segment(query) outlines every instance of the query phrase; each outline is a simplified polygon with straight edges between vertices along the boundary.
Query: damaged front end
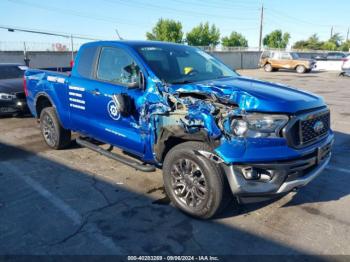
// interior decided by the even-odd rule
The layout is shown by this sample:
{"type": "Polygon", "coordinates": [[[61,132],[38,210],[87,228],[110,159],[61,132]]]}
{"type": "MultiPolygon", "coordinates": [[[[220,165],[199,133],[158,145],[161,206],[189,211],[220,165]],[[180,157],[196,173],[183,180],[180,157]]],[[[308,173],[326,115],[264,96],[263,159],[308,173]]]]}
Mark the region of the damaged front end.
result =
{"type": "Polygon", "coordinates": [[[245,150],[246,140],[252,138],[276,138],[277,140],[281,138],[281,130],[288,120],[288,116],[276,114],[268,114],[248,113],[246,109],[255,109],[259,104],[259,100],[245,92],[239,90],[235,91],[230,88],[218,88],[214,85],[207,84],[185,85],[178,88],[175,86],[169,86],[159,81],[153,82],[153,86],[149,87],[147,94],[142,103],[140,125],[152,130],[151,144],[153,145],[152,153],[157,162],[161,163],[168,149],[177,143],[185,141],[202,141],[210,145],[217,157],[222,159],[227,164],[232,164],[232,154],[238,154],[243,150],[245,150]],[[226,147],[229,146],[231,152],[228,154],[226,147]],[[242,147],[238,150],[237,151],[237,147],[242,147]]]}
{"type": "Polygon", "coordinates": [[[333,138],[333,132],[327,130],[328,136],[311,146],[297,149],[290,146],[283,133],[292,116],[288,114],[255,112],[261,102],[258,98],[244,91],[207,84],[203,85],[199,84],[195,85],[168,86],[158,82],[158,92],[162,100],[152,104],[147,104],[148,109],[144,111],[153,134],[152,139],[152,153],[155,160],[160,166],[165,155],[173,146],[186,141],[198,141],[205,142],[212,148],[211,152],[202,151],[194,152],[220,165],[226,174],[232,191],[236,195],[255,195],[283,193],[306,184],[324,169],[330,158],[330,151],[333,138]],[[322,152],[322,157],[317,157],[318,150],[322,152]]]}

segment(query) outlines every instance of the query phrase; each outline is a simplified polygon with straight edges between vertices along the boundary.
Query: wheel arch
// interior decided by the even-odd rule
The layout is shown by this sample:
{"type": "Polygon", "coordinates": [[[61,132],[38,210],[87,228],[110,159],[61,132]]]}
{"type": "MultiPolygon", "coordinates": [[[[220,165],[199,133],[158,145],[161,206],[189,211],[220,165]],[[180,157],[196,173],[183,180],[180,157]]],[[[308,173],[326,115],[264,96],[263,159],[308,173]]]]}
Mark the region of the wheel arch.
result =
{"type": "Polygon", "coordinates": [[[43,109],[47,107],[53,107],[56,111],[57,112],[56,114],[59,122],[62,126],[62,121],[55,104],[52,99],[48,94],[44,92],[41,92],[37,94],[35,98],[35,104],[34,102],[36,114],[37,119],[40,119],[40,115],[43,109]]]}
{"type": "Polygon", "coordinates": [[[161,163],[164,161],[165,157],[170,150],[174,147],[180,144],[191,141],[202,142],[207,144],[212,147],[214,146],[215,142],[210,139],[206,131],[202,129],[195,133],[189,133],[184,130],[181,126],[177,126],[173,125],[175,126],[170,126],[162,127],[159,133],[159,137],[156,142],[153,149],[156,156],[157,161],[161,163]]]}
{"type": "Polygon", "coordinates": [[[36,95],[34,105],[35,105],[36,117],[39,118],[42,110],[47,107],[52,107],[56,108],[55,104],[54,103],[50,97],[50,96],[45,93],[46,92],[41,92],[36,95]]]}

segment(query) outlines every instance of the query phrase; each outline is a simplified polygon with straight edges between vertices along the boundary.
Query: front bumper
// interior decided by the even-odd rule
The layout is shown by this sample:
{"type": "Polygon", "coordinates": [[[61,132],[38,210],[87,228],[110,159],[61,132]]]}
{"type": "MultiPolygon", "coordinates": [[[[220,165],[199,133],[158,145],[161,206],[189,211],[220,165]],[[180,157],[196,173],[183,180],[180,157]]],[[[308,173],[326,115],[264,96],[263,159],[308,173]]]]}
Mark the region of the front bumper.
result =
{"type": "Polygon", "coordinates": [[[9,101],[0,101],[0,115],[9,115],[19,113],[24,113],[28,112],[28,109],[27,104],[25,99],[21,99],[17,98],[9,101]]]}
{"type": "Polygon", "coordinates": [[[230,165],[222,164],[230,185],[232,193],[237,196],[272,196],[286,193],[304,186],[310,182],[322,172],[329,162],[331,157],[331,150],[333,142],[333,138],[331,141],[326,140],[325,143],[315,147],[313,152],[296,159],[292,160],[270,162],[268,163],[255,163],[233,164],[230,165]]]}

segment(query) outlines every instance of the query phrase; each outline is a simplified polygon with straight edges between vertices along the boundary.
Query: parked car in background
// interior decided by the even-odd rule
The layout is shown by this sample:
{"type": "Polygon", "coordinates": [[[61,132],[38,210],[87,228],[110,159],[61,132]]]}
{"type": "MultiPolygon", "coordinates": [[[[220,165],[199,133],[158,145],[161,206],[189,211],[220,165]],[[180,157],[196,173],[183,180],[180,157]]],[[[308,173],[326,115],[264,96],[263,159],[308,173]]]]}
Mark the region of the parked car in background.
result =
{"type": "Polygon", "coordinates": [[[343,71],[339,74],[342,76],[350,76],[350,55],[347,56],[347,57],[343,59],[342,70],[343,71]]]}
{"type": "Polygon", "coordinates": [[[0,115],[16,115],[24,113],[29,112],[27,105],[24,91],[23,86],[23,78],[25,70],[29,68],[23,64],[18,64],[0,63],[0,115]]]}
{"type": "Polygon", "coordinates": [[[314,59],[319,60],[341,60],[345,58],[346,58],[346,54],[342,52],[328,52],[330,53],[321,54],[314,56],[314,59]]]}
{"type": "Polygon", "coordinates": [[[309,72],[316,67],[316,61],[312,59],[302,58],[295,52],[291,52],[269,51],[264,51],[261,56],[259,66],[264,68],[265,71],[268,72],[276,71],[280,69],[285,69],[294,70],[299,73],[304,73],[309,72]]]}

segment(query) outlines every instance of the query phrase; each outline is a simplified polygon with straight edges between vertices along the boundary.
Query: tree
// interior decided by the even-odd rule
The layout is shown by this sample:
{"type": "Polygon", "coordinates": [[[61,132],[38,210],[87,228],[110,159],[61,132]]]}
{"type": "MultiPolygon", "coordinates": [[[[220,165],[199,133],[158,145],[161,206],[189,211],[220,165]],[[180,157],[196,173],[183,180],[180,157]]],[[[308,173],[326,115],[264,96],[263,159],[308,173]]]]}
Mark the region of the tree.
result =
{"type": "Polygon", "coordinates": [[[227,37],[223,37],[222,40],[222,45],[226,47],[248,47],[248,42],[246,38],[241,34],[234,31],[227,37]]]}
{"type": "Polygon", "coordinates": [[[316,35],[318,34],[313,34],[306,40],[297,41],[293,46],[294,49],[305,49],[314,50],[318,50],[322,49],[324,42],[320,41],[318,36],[316,35]]]}
{"type": "Polygon", "coordinates": [[[328,50],[333,51],[337,50],[337,45],[333,42],[329,40],[325,42],[324,42],[322,46],[322,50],[328,50]]]}
{"type": "Polygon", "coordinates": [[[264,45],[270,48],[286,48],[287,44],[288,45],[290,38],[290,34],[287,32],[283,34],[281,30],[276,30],[272,32],[264,37],[263,42],[264,45]]]}
{"type": "Polygon", "coordinates": [[[189,33],[188,31],[186,38],[187,42],[189,45],[198,46],[215,46],[220,43],[219,42],[220,36],[220,32],[219,30],[214,24],[210,26],[208,22],[204,23],[201,23],[197,26],[193,28],[189,33]]]}
{"type": "Polygon", "coordinates": [[[334,33],[336,34],[333,34],[331,38],[328,41],[335,44],[337,48],[338,47],[340,46],[343,39],[341,35],[338,33],[334,33]]]}
{"type": "Polygon", "coordinates": [[[171,42],[181,43],[183,39],[182,25],[181,22],[169,19],[166,19],[160,18],[157,23],[152,30],[152,32],[147,32],[146,35],[147,39],[150,40],[166,41],[171,42]]]}
{"type": "Polygon", "coordinates": [[[343,42],[340,47],[340,50],[344,52],[349,52],[350,50],[350,40],[346,40],[348,41],[343,42]]]}

